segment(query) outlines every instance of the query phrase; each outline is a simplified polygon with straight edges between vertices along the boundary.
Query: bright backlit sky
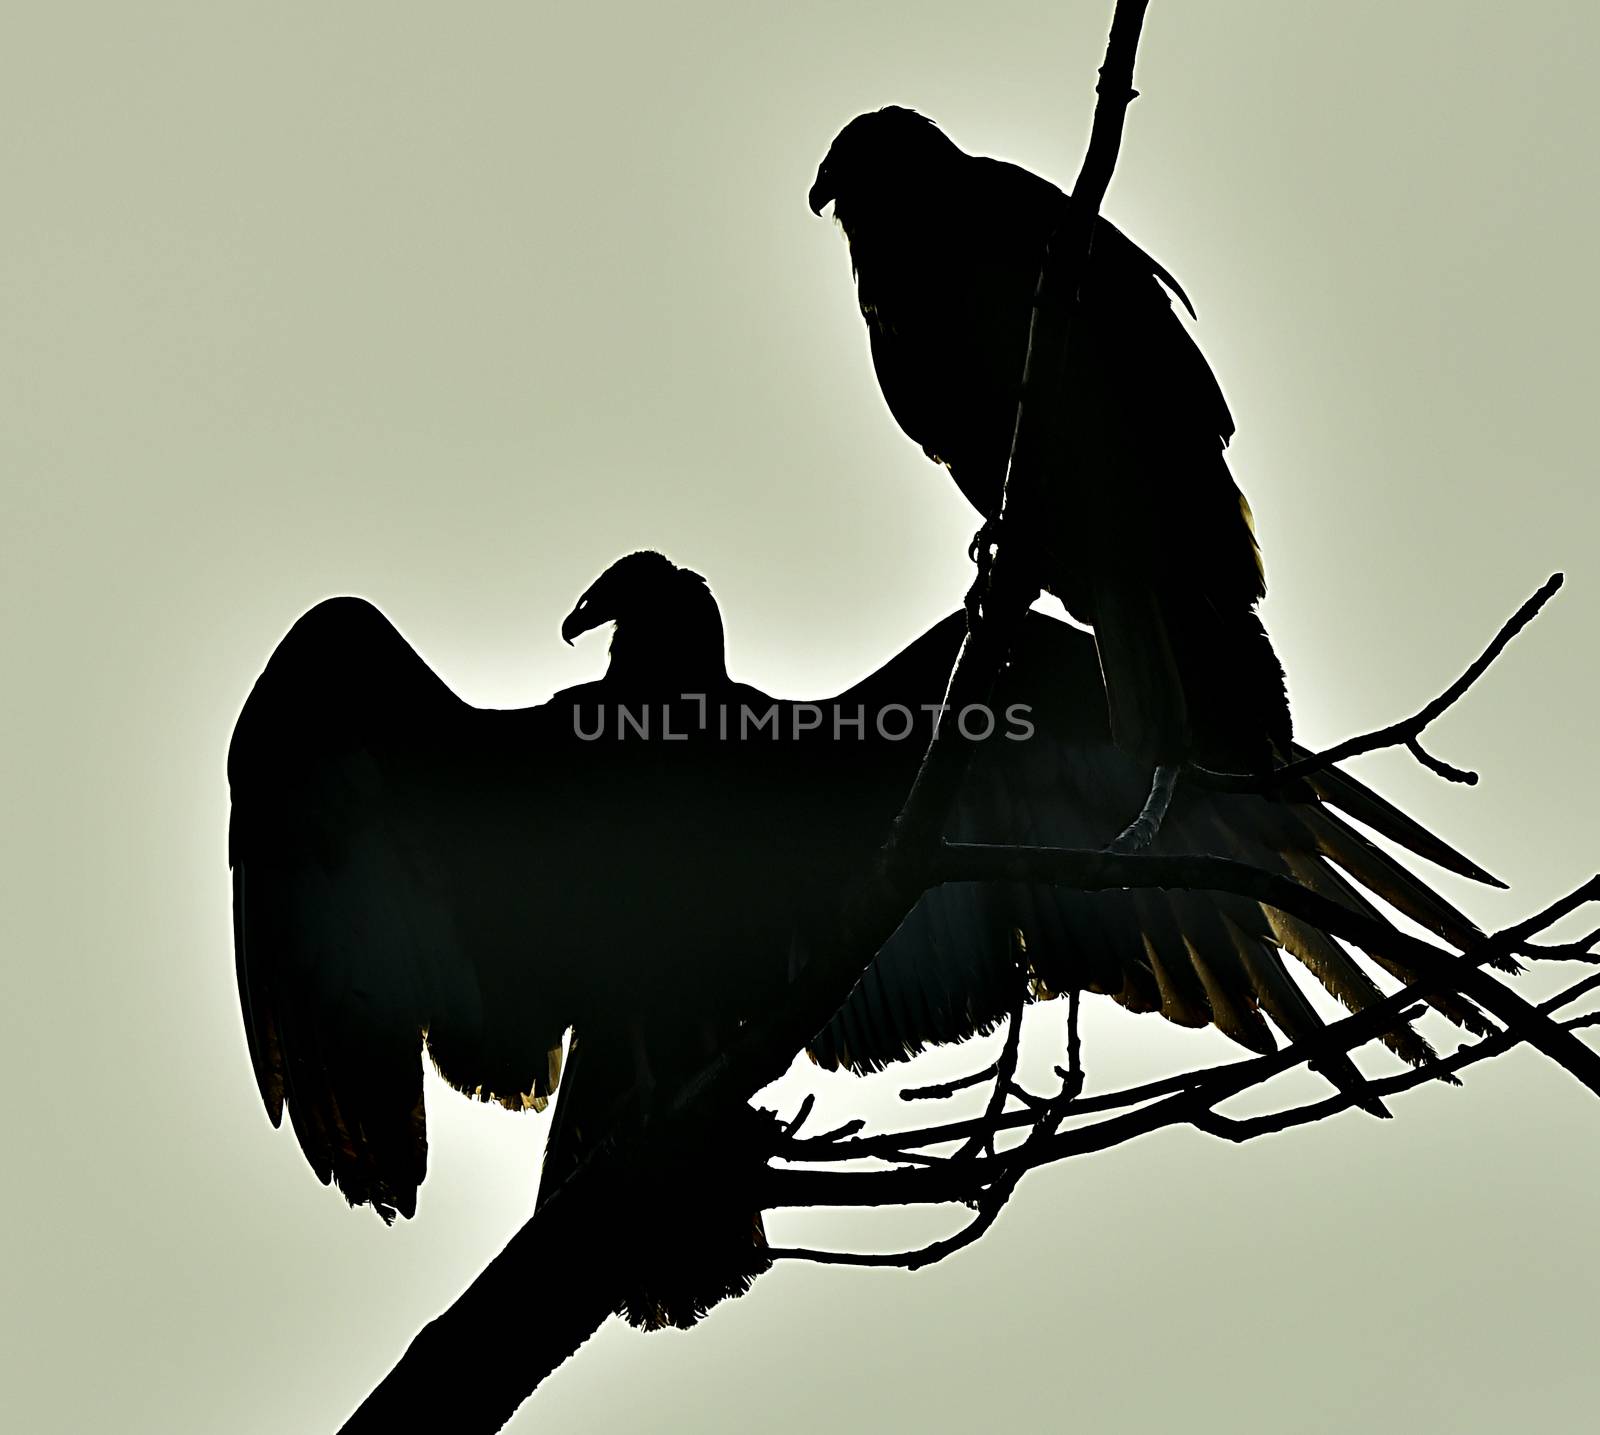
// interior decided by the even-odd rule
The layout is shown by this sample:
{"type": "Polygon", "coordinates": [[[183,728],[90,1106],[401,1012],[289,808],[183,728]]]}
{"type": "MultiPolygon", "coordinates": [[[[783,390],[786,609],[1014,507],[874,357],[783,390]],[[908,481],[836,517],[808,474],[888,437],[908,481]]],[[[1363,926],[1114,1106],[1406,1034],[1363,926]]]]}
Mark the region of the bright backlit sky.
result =
{"type": "MultiPolygon", "coordinates": [[[[888,417],[872,377],[842,239],[804,205],[814,166],[845,119],[889,101],[929,112],[961,143],[1071,182],[1085,140],[1109,3],[545,5],[68,3],[0,19],[0,582],[4,653],[4,1208],[0,1381],[8,1428],[37,1432],[330,1431],[527,1216],[546,1117],[512,1118],[429,1087],[434,1159],[417,1220],[390,1232],[322,1187],[258,1106],[238,1017],[230,951],[223,758],[234,715],[277,637],[314,600],[353,591],[376,600],[463,695],[488,706],[536,701],[603,665],[603,641],[563,647],[556,628],[577,592],[616,554],[649,544],[706,573],[723,603],[736,675],[787,695],[829,692],[876,666],[960,598],[973,516],[888,417]]],[[[1407,713],[1441,688],[1551,569],[1566,568],[1569,589],[1434,737],[1440,755],[1484,771],[1478,789],[1450,788],[1393,755],[1358,770],[1514,885],[1506,895],[1441,884],[1489,925],[1532,911],[1595,869],[1594,634],[1600,606],[1594,467],[1597,11],[1555,0],[1481,7],[1431,0],[1154,0],[1109,213],[1182,279],[1240,426],[1233,456],[1268,555],[1268,620],[1287,662],[1302,736],[1322,742],[1407,713]]],[[[641,1336],[612,1323],[538,1393],[512,1430],[771,1432],[1014,1429],[1217,1432],[1572,1429],[1592,1383],[1600,1104],[1535,1057],[1513,1056],[1454,1090],[1404,1097],[1387,1124],[1355,1115],[1243,1149],[1176,1133],[1033,1176],[978,1246],[922,1274],[783,1268],[688,1335],[641,1336]]],[[[1226,1042],[1092,1007],[1086,1057],[1097,1084],[1226,1055],[1226,1042]]],[[[803,1228],[844,1241],[920,1239],[947,1217],[886,1217],[803,1228]]],[[[886,1115],[902,1077],[822,1083],[830,1110],[886,1115]]],[[[515,1359],[521,1327],[484,1331],[485,1359],[515,1359]]],[[[1030,1059],[1047,1067],[1056,1016],[1040,1013],[1030,1059]]],[[[789,1110],[814,1076],[800,1072],[772,1099],[789,1110]]],[[[920,1074],[964,1070],[985,1058],[962,1050],[920,1074]]]]}

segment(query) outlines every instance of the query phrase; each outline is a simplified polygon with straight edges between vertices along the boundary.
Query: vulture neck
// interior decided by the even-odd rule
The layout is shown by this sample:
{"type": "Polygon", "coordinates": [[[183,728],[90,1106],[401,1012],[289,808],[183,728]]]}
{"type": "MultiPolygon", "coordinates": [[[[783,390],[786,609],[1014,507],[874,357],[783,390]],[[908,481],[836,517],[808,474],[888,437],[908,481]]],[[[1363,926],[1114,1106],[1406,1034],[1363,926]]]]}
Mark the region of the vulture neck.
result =
{"type": "Polygon", "coordinates": [[[723,625],[716,602],[704,584],[697,579],[647,612],[637,612],[617,622],[610,648],[606,683],[665,698],[712,691],[728,685],[723,625]]]}

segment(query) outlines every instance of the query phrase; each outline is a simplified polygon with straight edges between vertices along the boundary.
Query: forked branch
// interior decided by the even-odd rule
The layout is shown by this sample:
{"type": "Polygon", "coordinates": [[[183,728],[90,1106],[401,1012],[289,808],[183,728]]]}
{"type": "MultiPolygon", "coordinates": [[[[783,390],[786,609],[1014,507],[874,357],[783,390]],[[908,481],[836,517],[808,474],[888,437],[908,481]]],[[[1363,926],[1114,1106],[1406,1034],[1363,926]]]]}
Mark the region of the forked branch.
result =
{"type": "Polygon", "coordinates": [[[1320,752],[1310,753],[1263,776],[1219,772],[1195,766],[1188,770],[1205,785],[1222,790],[1246,792],[1271,792],[1328,770],[1346,759],[1390,747],[1403,746],[1422,764],[1446,780],[1474,786],[1478,780],[1477,772],[1452,766],[1425,750],[1420,736],[1431,723],[1460,700],[1563,585],[1564,575],[1559,572],[1552,574],[1503,625],[1482,653],[1446,690],[1409,718],[1346,740],[1320,752]]]}
{"type": "MultiPolygon", "coordinates": [[[[844,1252],[802,1247],[774,1248],[772,1258],[831,1264],[916,1269],[936,1262],[972,1243],[992,1225],[1027,1169],[1103,1149],[1180,1123],[1225,1140],[1240,1143],[1329,1118],[1355,1106],[1358,1097],[1345,1092],[1269,1114],[1240,1120],[1216,1111],[1219,1090],[1231,1095],[1265,1083],[1282,1072],[1286,1058],[1296,1065],[1311,1061],[1327,1047],[1292,1047],[1276,1058],[1234,1063],[1068,1104],[1059,1116],[1064,1119],[1169,1097],[1118,1123],[1113,1141],[1092,1134],[1030,1160],[1035,1135],[1043,1129],[1033,1112],[1017,1112],[837,1143],[837,1150],[785,1148],[784,1161],[856,1161],[867,1155],[894,1158],[986,1131],[991,1135],[1025,1126],[1033,1133],[1020,1147],[954,1173],[956,1183],[929,1189],[920,1199],[975,1204],[979,1214],[950,1237],[904,1252],[844,1252]],[[1255,1068],[1255,1079],[1240,1085],[1236,1068],[1255,1068]]],[[[1505,1054],[1518,1044],[1511,1032],[1502,1031],[1463,1045],[1453,1054],[1371,1082],[1369,1091],[1383,1098],[1399,1094],[1505,1054]]],[[[826,1191],[826,1205],[902,1204],[919,1197],[904,1187],[888,1190],[874,1181],[857,1189],[835,1184],[826,1191]]],[[[773,1171],[767,1197],[772,1206],[819,1204],[819,1192],[813,1183],[794,1184],[790,1170],[773,1171]]],[[[1600,973],[1573,984],[1540,1007],[1548,1014],[1571,1004],[1600,986],[1600,973]]],[[[1348,1050],[1374,1039],[1375,1035],[1340,1024],[1326,1033],[1340,1048],[1348,1050]]],[[[1600,1011],[1562,1020],[1568,1032],[1600,1025],[1600,1011]]],[[[930,1168],[953,1158],[921,1158],[930,1168]]],[[[1406,1010],[1406,1017],[1420,1015],[1423,1007],[1406,1010]]]]}
{"type": "MultiPolygon", "coordinates": [[[[977,1205],[980,1215],[954,1236],[907,1253],[855,1253],[781,1247],[773,1257],[867,1266],[923,1266],[946,1256],[982,1234],[1025,1173],[1046,1164],[1106,1149],[1171,1126],[1185,1125],[1237,1143],[1324,1119],[1356,1105],[1359,1095],[1345,1092],[1269,1114],[1240,1120],[1220,1113],[1214,1108],[1334,1049],[1349,1051],[1376,1040],[1393,1020],[1420,1017],[1425,984],[1417,983],[1326,1028],[1315,1043],[1293,1043],[1279,1052],[1215,1066],[1092,1097],[1062,1094],[1042,1106],[906,1130],[830,1141],[784,1142],[777,1153],[782,1165],[770,1170],[762,1199],[770,1206],[864,1206],[960,1203],[977,1205]],[[921,1158],[914,1169],[817,1171],[796,1169],[794,1163],[856,1164],[865,1158],[897,1162],[910,1154],[921,1158]],[[972,1161],[960,1155],[977,1142],[1018,1130],[1028,1133],[1021,1143],[972,1161]],[[1113,1115],[1058,1133],[1060,1123],[1106,1112],[1113,1115]],[[960,1142],[957,1153],[939,1156],[934,1149],[960,1142]]],[[[1463,1045],[1455,1052],[1372,1082],[1369,1089],[1382,1096],[1401,1093],[1504,1054],[1520,1043],[1514,1031],[1502,1030],[1463,1045]]],[[[1600,973],[1589,973],[1537,1007],[1545,1019],[1600,989],[1600,973]]],[[[1600,898],[1590,882],[1531,920],[1540,930],[1581,901],[1600,898]]],[[[1600,1011],[1554,1022],[1566,1035],[1600,1024],[1600,1011]]],[[[1489,939],[1465,958],[1476,962],[1497,939],[1489,939]]]]}

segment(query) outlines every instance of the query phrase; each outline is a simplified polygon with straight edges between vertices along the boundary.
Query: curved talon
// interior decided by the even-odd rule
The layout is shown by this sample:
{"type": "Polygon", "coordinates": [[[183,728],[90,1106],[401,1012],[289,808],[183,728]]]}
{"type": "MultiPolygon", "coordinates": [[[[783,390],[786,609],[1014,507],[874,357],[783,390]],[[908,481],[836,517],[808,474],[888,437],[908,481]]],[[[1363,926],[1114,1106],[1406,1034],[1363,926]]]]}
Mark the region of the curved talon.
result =
{"type": "Polygon", "coordinates": [[[1110,853],[1122,855],[1138,854],[1149,848],[1158,832],[1158,825],[1142,814],[1108,844],[1104,850],[1110,853]]]}

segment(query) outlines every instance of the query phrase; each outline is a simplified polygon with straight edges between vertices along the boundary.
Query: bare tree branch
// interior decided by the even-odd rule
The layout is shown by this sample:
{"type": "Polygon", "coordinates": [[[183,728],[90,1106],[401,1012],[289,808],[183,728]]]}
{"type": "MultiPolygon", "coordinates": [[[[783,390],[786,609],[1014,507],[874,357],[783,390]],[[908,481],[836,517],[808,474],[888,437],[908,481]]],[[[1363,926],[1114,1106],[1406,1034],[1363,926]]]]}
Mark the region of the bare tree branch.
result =
{"type": "Polygon", "coordinates": [[[815,1105],[815,1093],[807,1094],[795,1116],[783,1126],[782,1135],[786,1138],[793,1138],[808,1118],[815,1105]]]}
{"type": "Polygon", "coordinates": [[[1059,374],[1071,333],[1073,305],[1056,302],[1058,292],[1076,298],[1087,265],[1096,223],[1119,153],[1127,107],[1136,96],[1132,83],[1137,49],[1148,0],[1118,0],[1096,89],[1097,99],[1089,144],[1061,224],[1046,242],[1033,298],[1016,413],[998,516],[988,531],[1017,535],[1003,547],[982,537],[973,544],[980,573],[967,602],[969,629],[953,670],[931,742],[884,853],[889,868],[918,863],[935,841],[964,776],[974,748],[959,731],[959,714],[971,706],[987,706],[1027,609],[1040,592],[1037,564],[1025,535],[1040,489],[1045,423],[1042,418],[1061,397],[1059,374]]]}
{"type": "Polygon", "coordinates": [[[1310,754],[1263,776],[1219,772],[1195,766],[1187,770],[1207,786],[1226,791],[1267,792],[1320,773],[1351,757],[1394,746],[1405,746],[1419,762],[1447,780],[1472,785],[1478,781],[1477,772],[1453,767],[1424,750],[1419,736],[1434,720],[1461,699],[1562,586],[1565,576],[1557,571],[1503,624],[1488,646],[1454,683],[1411,717],[1339,743],[1319,753],[1310,754]]]}
{"type": "Polygon", "coordinates": [[[958,1160],[976,1156],[985,1150],[991,1156],[995,1155],[993,1122],[1002,1114],[1013,1088],[1020,1052],[1020,1039],[1027,989],[1025,974],[1019,965],[1016,974],[1017,995],[1009,1015],[1006,1037],[1000,1054],[993,1066],[994,1080],[983,1123],[979,1130],[955,1152],[953,1158],[958,1160]]]}
{"type": "Polygon", "coordinates": [[[1453,953],[1400,932],[1389,924],[1360,914],[1287,878],[1225,858],[1201,855],[1124,855],[1095,850],[1006,847],[945,843],[934,868],[939,881],[1012,881],[1058,883],[1086,891],[1120,888],[1161,888],[1226,892],[1251,898],[1312,923],[1359,946],[1403,958],[1427,976],[1419,996],[1458,990],[1498,1017],[1522,1038],[1555,1060],[1591,1090],[1600,1095],[1600,1057],[1496,978],[1478,969],[1480,964],[1515,953],[1528,936],[1587,902],[1600,899],[1600,876],[1593,878],[1537,916],[1495,935],[1457,958],[1453,953]]]}
{"type": "MultiPolygon", "coordinates": [[[[1020,1161],[1026,1168],[1111,1146],[1172,1124],[1189,1123],[1222,1101],[1332,1050],[1349,1050],[1377,1038],[1397,1020],[1410,1020],[1425,1010],[1415,1004],[1435,990],[1435,979],[1426,977],[1326,1028],[1314,1042],[1293,1043],[1278,1052],[1166,1079],[1093,1101],[1084,1099],[1067,1106],[1062,1116],[1153,1100],[1153,1104],[1080,1128],[976,1162],[950,1162],[931,1170],[848,1173],[773,1170],[764,1196],[767,1205],[872,1205],[970,1200],[1020,1161]]],[[[1535,916],[1495,934],[1466,953],[1460,965],[1481,962],[1566,915],[1580,902],[1600,897],[1600,885],[1592,880],[1535,916]]],[[[916,1148],[969,1137],[977,1123],[961,1123],[839,1143],[838,1160],[879,1154],[884,1148],[916,1148]]],[[[1555,1023],[1550,1014],[1600,987],[1600,973],[1591,973],[1531,1011],[1561,1032],[1564,1039],[1594,1057],[1573,1034],[1574,1023],[1555,1023]]],[[[1446,1074],[1470,1061],[1458,1056],[1430,1062],[1392,1079],[1399,1091],[1446,1074]]],[[[1476,1061],[1495,1055],[1526,1039],[1511,1028],[1483,1040],[1476,1061]]],[[[995,1117],[994,1127],[1038,1126],[1030,1112],[995,1117]]],[[[1314,1105],[1324,1115],[1352,1103],[1343,1095],[1314,1105]]],[[[804,1144],[781,1152],[789,1160],[804,1144]]]]}
{"type": "MultiPolygon", "coordinates": [[[[1025,1170],[1177,1124],[1188,1124],[1203,1132],[1237,1143],[1320,1121],[1356,1106],[1357,1096],[1341,1092],[1318,1101],[1246,1120],[1218,1114],[1202,1097],[1214,1102],[1221,1087],[1251,1089],[1290,1064],[1306,1063],[1327,1048],[1321,1044],[1295,1046],[1266,1061],[1239,1062],[1070,1105],[1067,1115],[1148,1099],[1164,1091],[1177,1093],[1167,1103],[1146,1109],[1149,1115],[1143,1123],[1123,1122],[1115,1142],[1075,1142],[1072,1150],[1058,1150],[1039,1161],[1029,1161],[1026,1142],[1014,1160],[990,1159],[984,1169],[967,1171],[967,1184],[947,1194],[923,1197],[935,1201],[979,1200],[980,1214],[953,1236],[907,1252],[879,1253],[836,1252],[809,1248],[779,1248],[770,1252],[774,1259],[796,1259],[828,1264],[916,1269],[942,1259],[969,1244],[990,1227],[1025,1170]],[[1239,1084],[1240,1068],[1256,1068],[1256,1078],[1239,1084]],[[1232,1069],[1236,1073],[1224,1082],[1214,1078],[1232,1069]]],[[[1518,1043],[1508,1030],[1465,1044],[1453,1054],[1371,1083],[1371,1091],[1383,1097],[1398,1094],[1504,1054],[1518,1043]]],[[[857,1159],[887,1142],[913,1146],[942,1143],[985,1123],[986,1118],[841,1144],[839,1160],[857,1159]]],[[[785,1172],[774,1172],[777,1184],[768,1193],[772,1205],[817,1204],[814,1189],[789,1192],[785,1172]]],[[[1545,1013],[1554,1012],[1600,986],[1600,974],[1578,982],[1539,1007],[1545,1013]]],[[[903,1192],[888,1201],[876,1190],[868,1198],[835,1196],[825,1204],[902,1204],[907,1198],[903,1192]]],[[[1369,1025],[1367,1030],[1329,1031],[1345,1050],[1376,1038],[1369,1025]]],[[[1590,1013],[1560,1023],[1568,1031],[1600,1025],[1600,1013],[1590,1013]]],[[[1014,1112],[994,1127],[1028,1125],[1034,1117],[1014,1112]]]]}
{"type": "Polygon", "coordinates": [[[1595,929],[1574,942],[1550,945],[1526,943],[1518,947],[1519,954],[1536,960],[1555,961],[1573,961],[1594,964],[1600,963],[1600,959],[1592,949],[1600,939],[1600,929],[1595,929]]]}

